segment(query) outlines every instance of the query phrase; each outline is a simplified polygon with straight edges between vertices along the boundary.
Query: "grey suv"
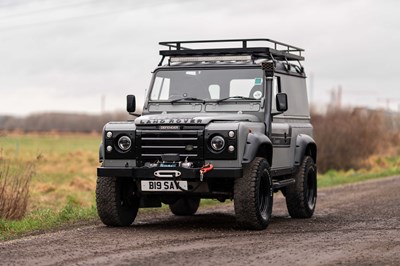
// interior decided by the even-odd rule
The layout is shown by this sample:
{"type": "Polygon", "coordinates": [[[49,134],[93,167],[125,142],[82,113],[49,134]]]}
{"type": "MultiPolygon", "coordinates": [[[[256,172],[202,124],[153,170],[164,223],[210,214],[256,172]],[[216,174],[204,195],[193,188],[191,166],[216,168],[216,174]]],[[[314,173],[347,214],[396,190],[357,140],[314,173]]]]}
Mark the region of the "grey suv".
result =
{"type": "Polygon", "coordinates": [[[317,174],[316,165],[317,149],[313,136],[308,103],[304,69],[301,64],[304,59],[301,48],[268,39],[236,39],[232,40],[178,41],[160,43],[165,49],[159,51],[162,58],[153,75],[141,116],[135,114],[135,96],[127,95],[127,111],[138,118],[132,121],[112,122],[105,125],[100,150],[101,167],[97,169],[97,180],[96,197],[98,213],[103,223],[110,226],[130,226],[135,219],[139,208],[161,207],[162,203],[167,204],[175,215],[195,215],[202,198],[216,199],[220,201],[233,200],[236,220],[239,228],[259,230],[265,229],[270,223],[274,192],[281,191],[285,197],[290,216],[294,218],[310,218],[314,213],[317,194],[317,174]]]}

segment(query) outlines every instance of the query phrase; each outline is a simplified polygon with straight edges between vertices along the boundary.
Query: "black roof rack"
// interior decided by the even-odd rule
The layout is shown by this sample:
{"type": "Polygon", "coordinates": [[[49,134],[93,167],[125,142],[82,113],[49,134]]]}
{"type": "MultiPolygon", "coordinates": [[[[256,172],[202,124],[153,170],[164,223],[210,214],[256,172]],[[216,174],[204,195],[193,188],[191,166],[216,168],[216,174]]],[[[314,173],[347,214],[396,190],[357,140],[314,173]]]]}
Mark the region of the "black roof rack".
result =
{"type": "Polygon", "coordinates": [[[263,38],[257,39],[237,39],[215,40],[180,41],[174,41],[160,42],[159,45],[168,47],[168,50],[160,50],[160,54],[163,58],[167,56],[171,57],[190,56],[220,56],[225,55],[229,56],[236,55],[250,55],[254,58],[263,58],[275,60],[296,61],[302,61],[305,59],[302,55],[303,49],[285,43],[263,38]],[[189,47],[189,46],[194,44],[215,44],[216,48],[197,49],[189,47]],[[227,43],[231,43],[235,47],[226,47],[227,43]],[[264,45],[253,46],[262,41],[264,45]],[[220,46],[216,45],[220,43],[220,46]]]}

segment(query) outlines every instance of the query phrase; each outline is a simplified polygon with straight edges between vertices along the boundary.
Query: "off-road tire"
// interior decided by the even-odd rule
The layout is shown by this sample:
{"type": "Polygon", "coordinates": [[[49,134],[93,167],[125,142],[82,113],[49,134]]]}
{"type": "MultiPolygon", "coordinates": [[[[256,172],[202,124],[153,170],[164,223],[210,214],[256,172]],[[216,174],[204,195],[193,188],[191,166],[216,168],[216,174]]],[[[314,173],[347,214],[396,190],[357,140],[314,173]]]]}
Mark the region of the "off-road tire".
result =
{"type": "Polygon", "coordinates": [[[298,171],[295,175],[295,183],[291,185],[286,188],[286,200],[287,208],[289,213],[292,218],[308,218],[312,217],[315,209],[317,196],[317,171],[316,166],[313,160],[310,156],[305,156],[301,165],[298,171]]]}
{"type": "Polygon", "coordinates": [[[261,230],[267,228],[270,221],[272,211],[273,199],[272,182],[270,172],[270,167],[268,161],[264,158],[260,157],[256,157],[253,161],[244,167],[243,177],[235,180],[234,189],[234,206],[237,224],[241,229],[261,230]]]}
{"type": "Polygon", "coordinates": [[[178,216],[187,216],[194,215],[197,211],[199,207],[200,202],[200,198],[193,198],[183,197],[179,199],[174,203],[169,205],[169,207],[172,213],[178,216]]]}
{"type": "Polygon", "coordinates": [[[108,177],[97,177],[96,196],[96,201],[98,214],[101,220],[105,225],[112,226],[128,226],[132,224],[136,217],[139,208],[140,198],[136,197],[133,195],[136,190],[136,186],[134,182],[126,178],[108,177]]]}

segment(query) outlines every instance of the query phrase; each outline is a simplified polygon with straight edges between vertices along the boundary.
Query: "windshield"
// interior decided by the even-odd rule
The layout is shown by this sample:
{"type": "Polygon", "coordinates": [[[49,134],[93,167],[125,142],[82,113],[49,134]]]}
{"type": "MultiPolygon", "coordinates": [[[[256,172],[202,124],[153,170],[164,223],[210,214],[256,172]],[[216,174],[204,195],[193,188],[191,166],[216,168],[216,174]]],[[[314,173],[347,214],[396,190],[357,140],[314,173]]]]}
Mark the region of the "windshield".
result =
{"type": "Polygon", "coordinates": [[[263,73],[261,69],[245,69],[212,69],[190,70],[161,70],[157,72],[150,95],[150,100],[173,101],[173,100],[182,99],[180,102],[185,102],[185,97],[187,101],[199,100],[216,101],[231,97],[236,100],[245,100],[254,99],[259,100],[264,96],[263,83],[263,73]]]}

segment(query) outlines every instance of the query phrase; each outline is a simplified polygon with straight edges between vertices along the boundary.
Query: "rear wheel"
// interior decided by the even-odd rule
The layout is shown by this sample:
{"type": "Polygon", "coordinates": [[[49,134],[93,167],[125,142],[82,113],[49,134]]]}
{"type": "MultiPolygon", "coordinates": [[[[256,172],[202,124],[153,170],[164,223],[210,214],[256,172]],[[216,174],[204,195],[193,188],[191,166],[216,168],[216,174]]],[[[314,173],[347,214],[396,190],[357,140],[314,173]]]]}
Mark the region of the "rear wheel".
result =
{"type": "Polygon", "coordinates": [[[171,212],[176,215],[181,216],[187,216],[192,215],[196,213],[199,207],[200,202],[200,198],[195,198],[181,197],[183,198],[179,198],[176,202],[169,205],[171,212]]]}
{"type": "Polygon", "coordinates": [[[306,156],[303,161],[298,171],[295,175],[295,183],[291,185],[286,188],[286,202],[289,214],[293,218],[308,218],[312,217],[315,209],[317,196],[317,173],[315,164],[313,160],[310,156],[306,156]]]}
{"type": "Polygon", "coordinates": [[[98,214],[101,220],[105,225],[112,226],[128,226],[132,224],[136,217],[139,208],[140,198],[133,196],[136,191],[136,186],[134,182],[126,178],[108,177],[98,177],[96,189],[96,201],[98,214]]]}
{"type": "Polygon", "coordinates": [[[261,157],[257,157],[244,168],[244,176],[235,180],[234,189],[234,206],[237,222],[239,227],[245,229],[260,230],[265,229],[268,225],[271,217],[273,200],[272,182],[270,172],[270,167],[266,159],[261,157]]]}

